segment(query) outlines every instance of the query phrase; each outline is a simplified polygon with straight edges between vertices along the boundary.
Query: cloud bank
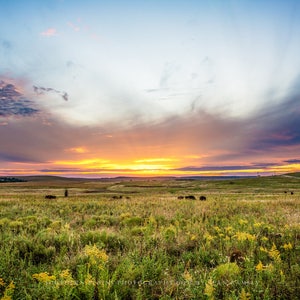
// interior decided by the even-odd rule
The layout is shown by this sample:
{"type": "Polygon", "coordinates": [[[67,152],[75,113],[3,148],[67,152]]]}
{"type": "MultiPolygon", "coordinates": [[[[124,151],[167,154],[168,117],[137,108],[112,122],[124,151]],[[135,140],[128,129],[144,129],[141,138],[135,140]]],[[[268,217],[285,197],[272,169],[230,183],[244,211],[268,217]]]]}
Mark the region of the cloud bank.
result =
{"type": "Polygon", "coordinates": [[[21,116],[31,116],[37,114],[39,110],[35,106],[33,102],[25,97],[22,93],[18,91],[17,87],[13,84],[0,80],[0,117],[21,116]]]}
{"type": "MultiPolygon", "coordinates": [[[[20,101],[22,109],[17,109],[18,105],[1,107],[1,111],[5,111],[6,116],[35,116],[35,118],[19,118],[0,127],[0,133],[2,140],[0,148],[0,161],[7,166],[11,163],[33,164],[36,173],[43,173],[80,174],[81,170],[103,174],[129,173],[134,171],[127,167],[129,161],[134,169],[135,162],[144,162],[159,171],[161,165],[172,173],[223,172],[232,173],[245,171],[266,170],[273,170],[284,165],[295,164],[299,163],[300,143],[300,122],[299,91],[297,82],[286,96],[278,104],[266,105],[254,114],[246,118],[234,118],[217,113],[213,114],[200,109],[183,115],[174,115],[158,121],[137,123],[131,126],[123,127],[121,122],[90,126],[75,125],[66,122],[61,118],[46,111],[38,112],[33,107],[33,102],[26,100],[13,84],[8,84],[1,81],[1,101],[6,101],[14,103],[20,101]],[[163,157],[169,157],[169,161],[163,162],[156,159],[163,157]],[[85,149],[77,152],[73,149],[85,149]],[[29,108],[24,114],[24,107],[29,108]]],[[[53,92],[53,89],[37,88],[36,93],[53,92]]]]}

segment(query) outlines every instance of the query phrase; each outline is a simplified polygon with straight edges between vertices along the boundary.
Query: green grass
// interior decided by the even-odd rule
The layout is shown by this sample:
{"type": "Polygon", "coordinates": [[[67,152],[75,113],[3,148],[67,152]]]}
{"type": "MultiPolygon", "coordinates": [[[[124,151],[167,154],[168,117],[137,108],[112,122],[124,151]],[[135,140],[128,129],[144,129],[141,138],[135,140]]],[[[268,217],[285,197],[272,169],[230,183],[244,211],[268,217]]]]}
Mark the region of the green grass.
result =
{"type": "Polygon", "coordinates": [[[246,179],[211,181],[172,180],[118,181],[48,181],[0,184],[0,230],[1,238],[0,261],[0,296],[4,299],[298,299],[300,282],[299,178],[275,176],[246,179]],[[206,195],[207,201],[176,199],[181,195],[206,195]],[[56,200],[44,200],[46,194],[58,195],[56,200]],[[65,188],[69,189],[69,198],[63,197],[65,188]],[[123,199],[112,199],[121,195],[123,199]]]}

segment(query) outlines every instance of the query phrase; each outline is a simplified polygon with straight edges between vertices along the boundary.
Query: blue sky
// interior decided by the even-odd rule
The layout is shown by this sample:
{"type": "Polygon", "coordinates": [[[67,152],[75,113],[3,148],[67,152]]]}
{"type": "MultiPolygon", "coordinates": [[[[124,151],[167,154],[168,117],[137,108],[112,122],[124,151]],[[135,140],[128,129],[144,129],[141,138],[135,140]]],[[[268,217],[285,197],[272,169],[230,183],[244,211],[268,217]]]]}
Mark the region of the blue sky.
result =
{"type": "MultiPolygon", "coordinates": [[[[63,129],[71,134],[83,128],[90,130],[81,142],[70,141],[70,149],[87,149],[72,159],[73,162],[87,157],[107,161],[129,161],[127,167],[133,164],[134,154],[140,162],[143,155],[150,157],[172,157],[177,163],[164,165],[168,169],[205,169],[222,164],[233,170],[248,166],[250,171],[259,162],[281,166],[286,162],[298,160],[300,134],[297,119],[299,114],[300,28],[300,1],[70,1],[57,0],[35,1],[13,1],[1,1],[0,22],[0,97],[0,131],[4,137],[24,135],[31,139],[34,130],[36,136],[42,135],[39,130],[48,124],[52,133],[42,137],[45,144],[54,145],[53,133],[63,146],[55,151],[58,161],[65,161],[67,154],[71,156],[62,133],[63,129]],[[105,139],[112,137],[126,140],[124,148],[128,150],[121,153],[105,139]],[[271,148],[275,156],[266,162],[266,157],[271,148]],[[17,124],[22,124],[22,132],[16,129],[17,124]],[[195,162],[185,157],[198,157],[195,162]],[[103,134],[95,140],[95,132],[103,134]],[[151,150],[150,144],[154,144],[157,150],[151,150]],[[181,147],[184,139],[187,147],[181,147]],[[201,143],[194,142],[201,137],[201,143]]],[[[21,157],[21,153],[9,154],[20,146],[20,139],[8,139],[5,146],[0,146],[0,160],[2,155],[6,171],[13,170],[14,157],[21,157]]],[[[41,163],[49,164],[49,169],[55,158],[36,143],[26,151],[35,153],[41,163]]],[[[24,157],[29,165],[30,158],[24,157]]]]}

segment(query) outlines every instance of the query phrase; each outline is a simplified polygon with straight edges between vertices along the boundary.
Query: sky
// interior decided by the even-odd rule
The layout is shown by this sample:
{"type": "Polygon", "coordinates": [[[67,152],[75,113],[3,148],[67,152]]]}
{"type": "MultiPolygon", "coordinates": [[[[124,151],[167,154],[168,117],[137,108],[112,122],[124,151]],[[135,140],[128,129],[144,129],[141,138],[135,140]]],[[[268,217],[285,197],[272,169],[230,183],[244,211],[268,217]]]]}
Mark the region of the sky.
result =
{"type": "Polygon", "coordinates": [[[300,171],[300,0],[153,0],[149,1],[53,0],[0,0],[0,176],[35,175],[55,175],[73,177],[155,176],[224,175],[270,175],[300,171]]]}

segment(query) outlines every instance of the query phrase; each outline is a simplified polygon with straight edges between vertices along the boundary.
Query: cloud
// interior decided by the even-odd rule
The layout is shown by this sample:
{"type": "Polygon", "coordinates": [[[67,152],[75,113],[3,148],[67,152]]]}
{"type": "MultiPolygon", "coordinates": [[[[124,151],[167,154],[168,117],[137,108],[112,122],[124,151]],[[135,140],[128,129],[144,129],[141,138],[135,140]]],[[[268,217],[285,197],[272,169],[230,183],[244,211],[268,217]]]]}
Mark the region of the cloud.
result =
{"type": "Polygon", "coordinates": [[[67,101],[69,100],[69,96],[67,92],[61,91],[51,88],[39,87],[34,85],[33,88],[34,92],[38,95],[44,95],[46,93],[53,93],[57,94],[61,96],[63,100],[67,101]]]}
{"type": "Polygon", "coordinates": [[[38,170],[39,172],[46,173],[73,173],[74,175],[74,171],[76,173],[77,171],[79,174],[81,170],[78,168],[61,168],[57,169],[53,168],[55,169],[42,169],[38,170]]]}
{"type": "Polygon", "coordinates": [[[248,168],[254,169],[253,167],[245,166],[246,165],[242,165],[240,166],[210,166],[196,167],[190,166],[192,167],[184,167],[175,169],[175,170],[180,171],[194,171],[192,172],[199,171],[219,171],[236,170],[241,170],[250,169],[248,168]]]}
{"type": "Polygon", "coordinates": [[[250,163],[252,164],[244,165],[233,165],[213,166],[199,166],[201,167],[193,166],[189,166],[175,169],[175,170],[182,171],[194,171],[192,172],[199,171],[235,171],[250,170],[263,169],[267,169],[270,167],[281,165],[282,164],[272,163],[260,163],[256,164],[254,163],[250,163]]]}
{"type": "MultiPolygon", "coordinates": [[[[245,118],[235,118],[219,113],[210,113],[198,108],[183,115],[174,115],[158,120],[138,122],[144,111],[137,111],[136,122],[129,126],[124,127],[121,119],[111,122],[105,122],[100,125],[82,126],[78,124],[65,122],[62,118],[54,114],[37,114],[35,118],[22,118],[0,127],[1,142],[0,147],[0,159],[5,162],[26,161],[30,160],[43,163],[36,168],[36,172],[54,172],[61,170],[65,173],[80,172],[72,167],[72,161],[83,159],[90,162],[79,166],[88,168],[88,172],[100,172],[113,173],[132,172],[127,167],[138,163],[151,164],[159,158],[169,158],[168,164],[170,171],[195,172],[232,171],[232,173],[245,170],[268,169],[286,164],[299,163],[298,154],[300,150],[299,130],[300,126],[298,92],[296,87],[278,103],[266,105],[254,114],[245,118]],[[111,161],[115,162],[115,169],[106,168],[98,159],[111,161]]],[[[1,83],[1,99],[18,99],[23,97],[22,92],[13,85],[6,83],[1,83]]],[[[63,93],[51,88],[34,86],[34,90],[37,95],[48,93],[59,93],[61,97],[63,93]]]]}
{"type": "Polygon", "coordinates": [[[0,80],[0,117],[19,116],[30,116],[34,115],[40,111],[35,107],[33,102],[29,100],[19,91],[15,85],[2,80],[0,80]]]}
{"type": "Polygon", "coordinates": [[[23,155],[22,153],[18,153],[14,154],[15,150],[14,152],[15,149],[11,149],[11,151],[9,152],[4,152],[0,151],[0,161],[4,162],[8,162],[27,163],[35,163],[39,162],[30,155],[23,155]]]}
{"type": "Polygon", "coordinates": [[[57,35],[57,30],[54,28],[49,28],[39,34],[43,35],[41,36],[51,37],[57,35]]]}
{"type": "Polygon", "coordinates": [[[284,162],[291,164],[299,164],[300,163],[300,159],[290,159],[288,160],[284,160],[284,162]]]}
{"type": "Polygon", "coordinates": [[[282,100],[279,104],[271,106],[269,102],[262,108],[260,112],[250,120],[252,123],[247,125],[251,134],[250,137],[251,144],[249,145],[251,150],[258,150],[262,149],[267,150],[282,146],[287,146],[300,145],[300,76],[295,82],[290,91],[282,100]]]}

